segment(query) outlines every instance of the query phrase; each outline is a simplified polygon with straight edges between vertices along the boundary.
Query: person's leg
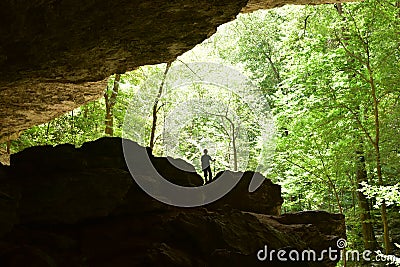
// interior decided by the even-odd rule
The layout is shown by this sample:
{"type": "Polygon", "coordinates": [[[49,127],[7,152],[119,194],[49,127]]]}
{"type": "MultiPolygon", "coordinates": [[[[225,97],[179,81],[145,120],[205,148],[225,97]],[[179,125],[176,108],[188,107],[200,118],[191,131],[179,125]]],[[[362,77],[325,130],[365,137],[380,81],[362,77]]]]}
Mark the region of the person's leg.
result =
{"type": "Polygon", "coordinates": [[[207,177],[208,171],[207,173],[207,168],[203,170],[205,181],[206,184],[207,182],[207,177]]]}
{"type": "Polygon", "coordinates": [[[211,166],[209,166],[208,169],[209,178],[209,182],[211,182],[212,181],[212,177],[211,166]]]}

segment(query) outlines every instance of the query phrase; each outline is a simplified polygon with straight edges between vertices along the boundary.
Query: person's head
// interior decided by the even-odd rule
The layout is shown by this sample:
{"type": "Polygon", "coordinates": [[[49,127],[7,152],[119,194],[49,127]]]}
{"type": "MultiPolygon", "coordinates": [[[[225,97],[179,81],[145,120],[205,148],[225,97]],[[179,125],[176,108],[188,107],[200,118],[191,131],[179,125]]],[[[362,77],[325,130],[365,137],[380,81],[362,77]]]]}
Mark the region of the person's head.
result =
{"type": "Polygon", "coordinates": [[[205,153],[203,154],[205,154],[209,153],[208,152],[207,148],[206,150],[205,148],[203,152],[205,153]]]}

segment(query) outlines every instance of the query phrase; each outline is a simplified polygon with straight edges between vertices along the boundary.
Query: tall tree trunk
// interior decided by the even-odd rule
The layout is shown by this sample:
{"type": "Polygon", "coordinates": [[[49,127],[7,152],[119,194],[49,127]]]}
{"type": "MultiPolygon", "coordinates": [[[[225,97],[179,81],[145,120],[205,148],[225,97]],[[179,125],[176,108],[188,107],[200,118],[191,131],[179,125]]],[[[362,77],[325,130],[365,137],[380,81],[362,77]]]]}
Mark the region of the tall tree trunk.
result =
{"type": "MultiPolygon", "coordinates": [[[[373,228],[373,223],[371,217],[370,209],[368,201],[365,195],[361,192],[357,190],[357,196],[359,205],[360,213],[360,219],[362,228],[362,232],[364,243],[364,248],[368,250],[374,251],[378,246],[373,228]]],[[[363,152],[358,151],[357,167],[356,178],[359,190],[361,187],[360,182],[367,182],[367,175],[365,163],[365,159],[363,153],[363,152]]]]}
{"type": "Polygon", "coordinates": [[[164,73],[163,79],[160,85],[159,90],[154,102],[152,114],[152,119],[153,117],[151,132],[150,137],[150,141],[149,145],[150,149],[153,149],[154,148],[155,140],[155,135],[157,124],[157,116],[159,109],[158,105],[162,95],[163,91],[163,89],[167,75],[170,68],[171,64],[172,63],[168,62],[164,73]]]}
{"type": "Polygon", "coordinates": [[[343,16],[343,7],[341,3],[337,3],[336,5],[335,3],[335,7],[337,11],[340,16],[343,16]]]}
{"type": "MultiPolygon", "coordinates": [[[[384,240],[385,250],[386,254],[390,254],[392,250],[391,244],[390,241],[390,236],[388,222],[386,204],[385,200],[384,199],[381,206],[381,213],[382,221],[384,232],[384,240]]],[[[382,187],[384,184],[382,176],[382,171],[380,163],[380,156],[379,147],[378,149],[376,158],[377,164],[377,170],[379,183],[382,187]]]]}
{"type": "Polygon", "coordinates": [[[282,79],[281,79],[279,71],[276,66],[274,62],[273,61],[271,56],[267,54],[266,57],[268,61],[269,62],[274,74],[275,78],[277,82],[277,84],[282,82],[282,79]]]}
{"type": "Polygon", "coordinates": [[[111,136],[113,136],[114,132],[113,131],[113,109],[116,103],[116,101],[119,89],[119,85],[121,76],[121,74],[116,74],[111,94],[110,96],[108,92],[108,86],[104,95],[105,99],[106,108],[105,125],[105,134],[111,136]]]}
{"type": "MultiPolygon", "coordinates": [[[[362,40],[363,45],[367,57],[366,62],[361,58],[349,50],[343,41],[339,39],[340,44],[345,50],[348,55],[353,59],[358,61],[362,66],[366,68],[368,72],[368,76],[358,73],[365,81],[369,83],[371,96],[373,100],[373,113],[375,133],[375,138],[370,134],[364,126],[363,127],[359,120],[360,127],[364,132],[375,151],[375,162],[376,166],[379,185],[383,186],[384,184],[382,173],[381,157],[380,150],[380,134],[379,101],[377,95],[376,86],[374,78],[374,74],[372,66],[370,61],[371,57],[369,44],[368,39],[361,35],[357,36],[362,40]]],[[[391,248],[388,223],[387,218],[386,204],[384,200],[381,207],[381,215],[382,223],[384,231],[384,241],[385,251],[387,255],[391,252],[391,248]]],[[[339,15],[343,16],[343,10],[341,5],[338,5],[337,8],[339,15]]]]}
{"type": "Polygon", "coordinates": [[[11,140],[8,140],[6,144],[6,152],[9,156],[11,153],[11,140]]]}
{"type": "Polygon", "coordinates": [[[72,109],[71,114],[71,118],[72,122],[71,127],[71,133],[73,140],[73,144],[75,144],[75,128],[74,130],[75,126],[74,112],[72,109]]]}
{"type": "MultiPolygon", "coordinates": [[[[368,57],[367,67],[369,74],[370,81],[369,81],[371,89],[371,93],[373,100],[374,119],[375,133],[375,141],[373,142],[375,150],[376,162],[378,180],[380,187],[385,185],[383,180],[381,159],[380,146],[380,128],[379,105],[379,101],[377,95],[375,83],[372,69],[370,65],[369,58],[370,58],[369,51],[367,51],[368,57]]],[[[385,201],[383,201],[381,207],[381,215],[384,232],[384,241],[386,255],[387,254],[391,253],[391,249],[389,229],[387,216],[386,205],[385,201]]]]}
{"type": "Polygon", "coordinates": [[[340,197],[337,190],[336,186],[331,177],[328,173],[329,173],[327,170],[326,165],[323,159],[323,156],[319,150],[318,149],[318,153],[320,157],[320,160],[322,164],[325,175],[328,181],[328,185],[332,190],[332,192],[335,197],[338,207],[340,213],[343,214],[343,210],[342,206],[340,202],[340,197]]]}
{"type": "MultiPolygon", "coordinates": [[[[328,210],[331,214],[332,212],[331,197],[331,194],[332,196],[331,192],[329,192],[328,199],[328,210]]],[[[331,189],[330,186],[329,189],[331,189]]]]}
{"type": "Polygon", "coordinates": [[[238,133],[238,127],[235,127],[235,123],[228,117],[227,112],[226,114],[221,116],[227,120],[230,126],[230,132],[231,130],[230,136],[231,134],[231,139],[233,155],[234,171],[238,171],[238,164],[237,147],[236,140],[238,133]]]}
{"type": "Polygon", "coordinates": [[[355,197],[355,193],[353,189],[352,194],[352,204],[353,212],[353,216],[356,217],[356,210],[355,197]]]}
{"type": "Polygon", "coordinates": [[[236,141],[236,137],[235,128],[233,128],[232,133],[233,136],[232,141],[233,153],[234,167],[234,171],[238,171],[238,161],[237,152],[236,141]]]}
{"type": "Polygon", "coordinates": [[[88,105],[84,105],[86,106],[83,106],[84,115],[83,115],[86,120],[88,116],[88,105]]]}

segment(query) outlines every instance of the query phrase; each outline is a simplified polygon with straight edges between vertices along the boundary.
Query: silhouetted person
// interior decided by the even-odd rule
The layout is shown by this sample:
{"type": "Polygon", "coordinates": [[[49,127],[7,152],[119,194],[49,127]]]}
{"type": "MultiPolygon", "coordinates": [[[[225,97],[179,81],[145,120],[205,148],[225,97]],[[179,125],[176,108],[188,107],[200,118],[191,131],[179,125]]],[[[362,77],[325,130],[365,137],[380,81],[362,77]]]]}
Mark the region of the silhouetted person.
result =
{"type": "Polygon", "coordinates": [[[204,155],[202,155],[201,160],[202,169],[204,173],[205,181],[205,183],[208,183],[212,181],[212,174],[211,170],[210,161],[214,161],[208,154],[208,150],[206,149],[204,149],[204,155]]]}

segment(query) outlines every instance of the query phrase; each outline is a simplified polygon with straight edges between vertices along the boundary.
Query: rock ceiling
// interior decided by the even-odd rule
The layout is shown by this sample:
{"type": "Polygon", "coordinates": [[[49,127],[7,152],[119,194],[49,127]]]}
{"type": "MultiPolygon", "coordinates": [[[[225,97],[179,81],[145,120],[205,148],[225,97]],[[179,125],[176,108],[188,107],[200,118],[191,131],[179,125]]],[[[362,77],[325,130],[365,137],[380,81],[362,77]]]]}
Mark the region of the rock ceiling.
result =
{"type": "Polygon", "coordinates": [[[288,4],[317,4],[337,2],[344,2],[340,0],[201,0],[89,0],[85,1],[71,0],[37,0],[25,1],[1,0],[0,6],[0,143],[16,137],[18,133],[32,126],[46,122],[89,101],[97,99],[102,96],[107,78],[114,73],[123,73],[143,65],[154,64],[170,61],[187,51],[213,34],[218,26],[234,19],[238,13],[271,8],[288,4]]]}

